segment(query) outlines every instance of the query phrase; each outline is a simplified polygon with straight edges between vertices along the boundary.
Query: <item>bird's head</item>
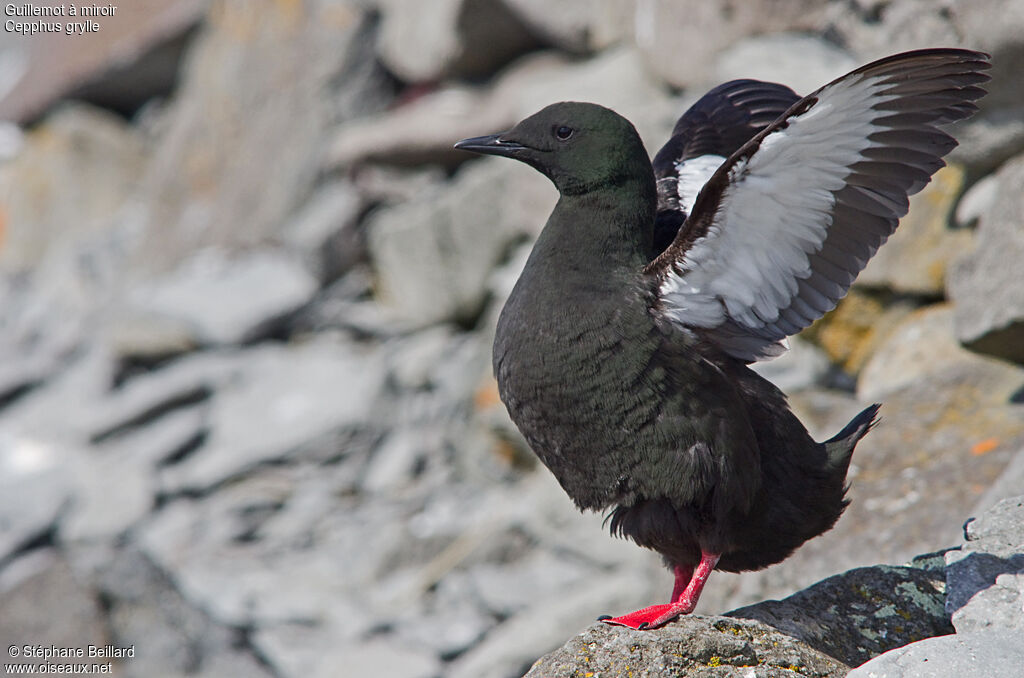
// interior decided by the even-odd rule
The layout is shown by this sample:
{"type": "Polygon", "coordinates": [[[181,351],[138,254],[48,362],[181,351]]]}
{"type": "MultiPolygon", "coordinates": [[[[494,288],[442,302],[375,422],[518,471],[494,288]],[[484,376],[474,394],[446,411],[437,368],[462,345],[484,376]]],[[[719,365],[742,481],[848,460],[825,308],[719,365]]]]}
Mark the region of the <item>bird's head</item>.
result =
{"type": "Polygon", "coordinates": [[[550,105],[503,133],[465,139],[455,144],[455,148],[485,154],[505,156],[522,161],[548,176],[563,195],[580,194],[636,176],[636,172],[651,174],[650,162],[638,134],[630,122],[610,109],[591,103],[563,102],[550,105]]]}

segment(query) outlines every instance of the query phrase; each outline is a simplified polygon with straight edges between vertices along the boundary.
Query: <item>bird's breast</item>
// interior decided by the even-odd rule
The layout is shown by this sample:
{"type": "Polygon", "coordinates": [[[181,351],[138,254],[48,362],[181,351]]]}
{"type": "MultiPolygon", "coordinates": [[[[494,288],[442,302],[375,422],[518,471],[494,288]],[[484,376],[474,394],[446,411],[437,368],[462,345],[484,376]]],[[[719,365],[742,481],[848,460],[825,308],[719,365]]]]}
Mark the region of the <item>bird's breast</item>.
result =
{"type": "Polygon", "coordinates": [[[500,393],[512,418],[540,459],[549,467],[578,505],[591,508],[604,507],[628,491],[629,470],[641,430],[657,415],[659,370],[653,359],[658,344],[652,339],[656,329],[641,295],[613,291],[600,294],[591,289],[587,295],[563,288],[561,295],[537,294],[518,285],[499,318],[494,347],[494,365],[500,393]]]}

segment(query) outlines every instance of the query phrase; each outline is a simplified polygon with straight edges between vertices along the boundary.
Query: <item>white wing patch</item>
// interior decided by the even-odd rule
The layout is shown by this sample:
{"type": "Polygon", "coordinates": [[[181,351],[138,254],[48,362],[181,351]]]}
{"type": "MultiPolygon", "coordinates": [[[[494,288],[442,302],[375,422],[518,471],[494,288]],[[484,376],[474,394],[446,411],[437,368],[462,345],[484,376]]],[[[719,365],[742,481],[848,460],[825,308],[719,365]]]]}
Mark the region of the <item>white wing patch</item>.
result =
{"type": "Polygon", "coordinates": [[[698,194],[702,188],[726,159],[722,156],[711,154],[707,154],[688,159],[676,164],[677,178],[677,191],[680,207],[687,214],[691,213],[698,194]]]}
{"type": "MultiPolygon", "coordinates": [[[[724,323],[726,316],[748,328],[758,329],[778,319],[781,308],[788,306],[797,293],[798,281],[812,274],[807,255],[820,250],[832,220],[836,192],[843,187],[852,167],[872,143],[868,136],[880,128],[871,121],[882,114],[871,108],[892,97],[878,95],[879,79],[860,76],[838,82],[819,92],[818,101],[802,114],[790,118],[787,125],[765,136],[749,160],[736,162],[729,170],[729,184],[721,196],[718,211],[705,235],[697,239],[663,280],[660,290],[667,316],[688,326],[712,328],[724,323]]],[[[680,171],[680,196],[683,200],[682,175],[680,171]]]]}

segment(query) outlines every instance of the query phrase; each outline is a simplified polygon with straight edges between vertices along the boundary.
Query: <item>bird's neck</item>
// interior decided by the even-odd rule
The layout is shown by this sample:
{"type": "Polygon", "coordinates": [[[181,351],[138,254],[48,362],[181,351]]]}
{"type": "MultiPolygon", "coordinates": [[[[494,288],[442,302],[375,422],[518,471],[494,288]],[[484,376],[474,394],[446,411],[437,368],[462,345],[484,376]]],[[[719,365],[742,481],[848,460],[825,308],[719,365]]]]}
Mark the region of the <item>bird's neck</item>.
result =
{"type": "Polygon", "coordinates": [[[535,246],[535,252],[557,266],[566,274],[579,273],[584,276],[597,279],[616,270],[636,272],[648,263],[653,255],[653,226],[656,207],[656,190],[652,172],[640,177],[630,177],[584,193],[561,196],[535,246]]]}

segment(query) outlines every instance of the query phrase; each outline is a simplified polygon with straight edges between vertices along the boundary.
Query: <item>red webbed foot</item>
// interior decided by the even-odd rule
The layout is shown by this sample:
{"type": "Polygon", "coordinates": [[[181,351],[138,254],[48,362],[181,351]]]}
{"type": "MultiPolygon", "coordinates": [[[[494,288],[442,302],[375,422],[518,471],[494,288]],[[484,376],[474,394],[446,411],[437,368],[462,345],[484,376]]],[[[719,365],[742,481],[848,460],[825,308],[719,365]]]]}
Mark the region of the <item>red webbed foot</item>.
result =
{"type": "Polygon", "coordinates": [[[678,602],[651,606],[614,618],[609,616],[598,618],[602,622],[613,625],[620,625],[639,630],[652,629],[663,625],[683,614],[687,614],[692,611],[693,607],[678,602]]]}
{"type": "Polygon", "coordinates": [[[602,616],[598,620],[608,624],[624,626],[639,630],[652,629],[664,625],[681,615],[691,613],[695,608],[707,578],[718,562],[721,555],[702,551],[702,558],[695,571],[689,566],[678,565],[674,568],[675,582],[673,593],[673,602],[666,604],[650,606],[619,617],[602,616]]]}

